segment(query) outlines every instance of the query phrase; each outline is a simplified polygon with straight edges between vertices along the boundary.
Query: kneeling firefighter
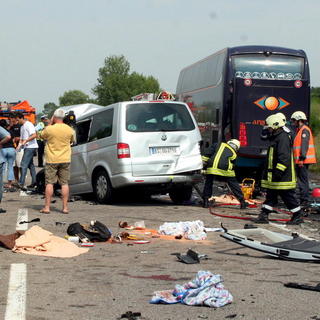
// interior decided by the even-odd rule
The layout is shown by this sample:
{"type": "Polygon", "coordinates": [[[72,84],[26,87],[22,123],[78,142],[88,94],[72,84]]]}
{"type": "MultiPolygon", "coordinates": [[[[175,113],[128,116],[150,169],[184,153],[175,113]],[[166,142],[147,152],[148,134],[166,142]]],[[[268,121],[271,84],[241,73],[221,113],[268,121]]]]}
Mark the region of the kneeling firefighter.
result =
{"type": "Polygon", "coordinates": [[[295,196],[296,178],[294,162],[292,150],[292,141],[288,133],[283,130],[284,124],[282,118],[275,114],[270,116],[266,119],[266,123],[270,132],[269,137],[270,144],[268,149],[266,163],[264,170],[261,186],[266,189],[266,199],[263,204],[259,217],[253,220],[256,223],[268,223],[268,216],[273,210],[273,206],[277,204],[277,197],[280,196],[287,207],[293,214],[291,219],[287,224],[299,224],[303,222],[303,213],[295,196]]]}
{"type": "Polygon", "coordinates": [[[205,164],[206,172],[206,176],[204,188],[203,193],[203,207],[208,209],[209,205],[209,199],[212,195],[212,191],[213,185],[214,180],[222,181],[227,183],[230,189],[235,196],[240,202],[240,209],[243,209],[247,207],[247,203],[245,202],[244,197],[239,184],[235,177],[234,164],[237,157],[237,153],[240,147],[240,143],[237,139],[232,139],[225,143],[223,142],[212,148],[212,155],[209,157],[202,157],[205,164]]]}

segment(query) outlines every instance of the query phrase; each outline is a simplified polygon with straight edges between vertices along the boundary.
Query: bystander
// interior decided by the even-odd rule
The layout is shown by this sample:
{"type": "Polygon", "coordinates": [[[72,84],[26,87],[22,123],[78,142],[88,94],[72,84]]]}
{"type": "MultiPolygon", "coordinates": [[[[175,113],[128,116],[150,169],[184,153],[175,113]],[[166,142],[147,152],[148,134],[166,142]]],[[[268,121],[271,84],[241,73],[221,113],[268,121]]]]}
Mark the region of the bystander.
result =
{"type": "MultiPolygon", "coordinates": [[[[6,130],[4,128],[0,127],[0,204],[2,200],[3,190],[3,166],[5,162],[5,160],[3,156],[2,147],[4,144],[8,142],[11,138],[11,137],[10,133],[6,130]]],[[[1,208],[0,209],[0,213],[4,213],[7,211],[1,208]]]]}
{"type": "Polygon", "coordinates": [[[23,149],[24,151],[23,156],[21,162],[21,175],[19,181],[19,186],[22,190],[26,190],[25,185],[25,181],[27,173],[27,169],[29,168],[31,175],[32,183],[27,187],[35,187],[36,183],[36,173],[33,161],[33,157],[35,156],[38,145],[36,139],[37,136],[34,125],[31,122],[24,118],[24,115],[21,113],[17,113],[18,122],[21,124],[20,133],[20,141],[18,146],[18,150],[23,149]]]}
{"type": "Polygon", "coordinates": [[[74,140],[74,130],[63,122],[65,114],[64,109],[57,109],[54,114],[47,127],[41,132],[39,132],[39,137],[46,141],[45,148],[45,181],[46,185],[45,192],[45,207],[39,211],[42,213],[50,214],[50,207],[54,184],[58,182],[61,186],[62,198],[62,213],[66,214],[69,213],[68,207],[69,189],[68,183],[70,178],[71,147],[71,144],[74,140]]]}

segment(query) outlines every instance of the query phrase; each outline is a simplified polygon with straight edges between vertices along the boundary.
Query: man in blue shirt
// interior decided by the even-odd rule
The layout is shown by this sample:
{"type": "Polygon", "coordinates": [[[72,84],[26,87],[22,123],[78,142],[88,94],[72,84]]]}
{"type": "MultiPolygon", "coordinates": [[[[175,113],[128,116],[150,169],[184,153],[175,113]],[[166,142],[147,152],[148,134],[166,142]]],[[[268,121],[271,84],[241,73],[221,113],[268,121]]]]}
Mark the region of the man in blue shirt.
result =
{"type": "MultiPolygon", "coordinates": [[[[3,190],[3,167],[5,162],[5,158],[3,156],[2,149],[2,145],[9,141],[11,138],[11,137],[10,133],[6,130],[4,128],[0,127],[0,204],[2,200],[3,190]]],[[[0,208],[0,213],[4,213],[7,211],[0,208]]]]}

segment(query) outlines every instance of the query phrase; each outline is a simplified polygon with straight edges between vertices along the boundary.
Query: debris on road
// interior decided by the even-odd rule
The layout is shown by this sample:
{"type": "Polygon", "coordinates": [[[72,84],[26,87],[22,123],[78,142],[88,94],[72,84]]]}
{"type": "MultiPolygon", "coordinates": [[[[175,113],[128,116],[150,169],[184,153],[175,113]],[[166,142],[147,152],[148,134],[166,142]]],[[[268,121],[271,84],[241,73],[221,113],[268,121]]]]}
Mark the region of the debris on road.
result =
{"type": "Polygon", "coordinates": [[[188,264],[193,264],[200,263],[200,260],[207,260],[208,258],[208,256],[204,254],[200,254],[195,251],[191,249],[188,249],[187,253],[185,255],[178,253],[174,253],[171,255],[176,255],[177,259],[181,262],[188,264]]]}
{"type": "Polygon", "coordinates": [[[224,238],[243,246],[269,254],[269,255],[283,259],[299,261],[307,261],[320,262],[320,241],[313,240],[309,240],[299,236],[298,234],[294,233],[291,236],[261,228],[256,228],[252,229],[245,229],[229,230],[225,229],[225,233],[220,236],[224,238]],[[263,237],[267,238],[272,243],[267,243],[264,239],[261,241],[254,239],[254,237],[262,238],[263,237]]]}
{"type": "Polygon", "coordinates": [[[77,247],[75,244],[70,242],[65,239],[55,236],[49,231],[45,230],[38,226],[34,226],[25,232],[25,233],[15,240],[15,244],[12,250],[14,252],[34,255],[54,257],[65,258],[69,258],[77,256],[84,253],[88,252],[89,249],[77,247]]]}
{"type": "Polygon", "coordinates": [[[23,221],[19,222],[19,224],[30,223],[36,222],[40,222],[40,218],[37,218],[33,219],[29,221],[23,221]]]}
{"type": "Polygon", "coordinates": [[[182,236],[186,239],[193,240],[205,240],[207,237],[207,233],[206,235],[204,224],[201,220],[197,220],[195,221],[190,221],[170,222],[166,222],[162,225],[160,226],[158,230],[159,234],[176,236],[182,236]]]}
{"type": "Polygon", "coordinates": [[[313,286],[305,284],[302,284],[291,282],[287,283],[285,283],[284,286],[291,288],[307,290],[316,291],[320,292],[320,283],[316,284],[318,285],[313,286]]]}
{"type": "Polygon", "coordinates": [[[206,306],[216,308],[232,303],[233,297],[229,291],[224,288],[222,276],[217,274],[215,275],[208,271],[199,271],[193,280],[182,285],[176,285],[174,290],[155,291],[150,303],[155,304],[161,303],[168,304],[174,304],[179,303],[196,306],[206,306]]]}

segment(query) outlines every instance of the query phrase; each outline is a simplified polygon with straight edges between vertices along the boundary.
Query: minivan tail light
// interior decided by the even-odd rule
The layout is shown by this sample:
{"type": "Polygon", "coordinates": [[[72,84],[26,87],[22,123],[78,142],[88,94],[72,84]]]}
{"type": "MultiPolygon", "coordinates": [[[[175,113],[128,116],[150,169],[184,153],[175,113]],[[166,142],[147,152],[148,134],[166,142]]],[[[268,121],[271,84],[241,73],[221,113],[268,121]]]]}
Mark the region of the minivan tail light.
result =
{"type": "Polygon", "coordinates": [[[130,152],[130,148],[128,144],[124,143],[118,143],[117,146],[117,155],[118,159],[126,158],[130,158],[131,157],[130,152]]]}

